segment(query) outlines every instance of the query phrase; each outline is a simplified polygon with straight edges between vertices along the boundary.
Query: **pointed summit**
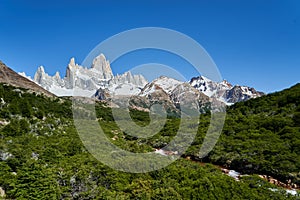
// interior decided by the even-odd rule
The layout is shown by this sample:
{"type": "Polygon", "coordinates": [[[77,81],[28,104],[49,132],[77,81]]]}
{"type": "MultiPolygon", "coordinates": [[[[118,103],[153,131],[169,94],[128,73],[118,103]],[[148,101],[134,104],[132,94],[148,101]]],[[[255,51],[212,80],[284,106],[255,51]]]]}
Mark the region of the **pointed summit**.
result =
{"type": "Polygon", "coordinates": [[[38,69],[38,71],[45,73],[45,71],[43,66],[40,66],[38,69]]]}
{"type": "Polygon", "coordinates": [[[54,77],[57,79],[61,79],[60,74],[58,71],[56,72],[54,77]]]}
{"type": "Polygon", "coordinates": [[[113,78],[113,74],[111,69],[110,64],[108,60],[106,60],[105,56],[102,54],[98,55],[100,56],[95,57],[95,59],[93,61],[91,68],[96,70],[100,73],[100,77],[98,78],[105,79],[109,79],[113,78]]]}
{"type": "Polygon", "coordinates": [[[45,75],[45,71],[43,66],[40,66],[36,72],[34,76],[34,80],[33,78],[34,82],[35,82],[40,84],[45,75]]]}
{"type": "Polygon", "coordinates": [[[71,70],[76,67],[75,59],[73,56],[70,60],[69,64],[68,65],[68,66],[71,70]]]}
{"type": "Polygon", "coordinates": [[[200,77],[195,77],[191,79],[190,84],[192,86],[209,97],[218,99],[218,100],[227,104],[228,105],[230,105],[237,102],[244,101],[264,95],[264,93],[260,92],[257,91],[249,87],[245,86],[240,86],[236,85],[234,86],[228,82],[229,81],[224,80],[220,82],[215,82],[203,76],[198,76],[200,77]]]}
{"type": "Polygon", "coordinates": [[[65,76],[61,77],[57,71],[55,75],[51,76],[46,73],[43,67],[39,67],[37,71],[35,76],[34,81],[46,89],[55,94],[59,96],[69,96],[74,94],[73,91],[74,88],[79,89],[81,93],[75,95],[90,97],[100,88],[107,88],[117,94],[120,94],[117,92],[129,92],[130,94],[137,93],[141,90],[140,89],[146,85],[147,81],[142,75],[135,75],[128,72],[121,75],[115,76],[113,74],[109,62],[103,54],[99,54],[93,61],[92,66],[82,66],[76,63],[76,59],[71,58],[66,68],[65,76]]]}

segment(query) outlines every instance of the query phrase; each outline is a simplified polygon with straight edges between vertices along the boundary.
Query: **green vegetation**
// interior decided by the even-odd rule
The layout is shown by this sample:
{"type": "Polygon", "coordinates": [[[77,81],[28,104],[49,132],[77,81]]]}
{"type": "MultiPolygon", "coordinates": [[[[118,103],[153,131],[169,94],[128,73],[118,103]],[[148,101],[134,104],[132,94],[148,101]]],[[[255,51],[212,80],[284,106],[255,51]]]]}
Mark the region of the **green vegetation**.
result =
{"type": "MultiPolygon", "coordinates": [[[[221,172],[221,170],[211,164],[202,164],[181,158],[166,168],[148,173],[136,174],[115,171],[95,159],[84,147],[75,129],[72,118],[71,101],[67,98],[49,98],[31,93],[23,89],[0,84],[0,187],[6,191],[6,198],[11,199],[296,199],[296,196],[287,195],[284,190],[272,185],[255,175],[245,176],[238,182],[221,172]],[[268,188],[277,188],[279,192],[273,192],[268,188]]],[[[295,182],[299,181],[299,128],[300,109],[299,104],[300,84],[291,89],[246,102],[237,104],[229,108],[226,123],[221,137],[215,149],[203,160],[229,166],[247,173],[263,173],[277,176],[283,180],[290,178],[295,182]]],[[[99,123],[111,142],[127,150],[134,152],[148,152],[166,145],[176,134],[181,120],[170,116],[162,131],[150,138],[144,139],[132,137],[121,131],[113,120],[111,109],[103,103],[97,103],[96,110],[99,123]]],[[[185,155],[197,157],[201,145],[209,122],[209,114],[202,115],[197,137],[185,155]]],[[[138,124],[145,126],[149,121],[149,117],[146,113],[138,111],[131,111],[131,115],[138,124]]]]}
{"type": "Polygon", "coordinates": [[[284,91],[264,96],[258,99],[254,99],[244,102],[238,103],[228,109],[227,114],[227,119],[224,126],[222,135],[216,146],[209,156],[210,161],[216,163],[229,166],[229,167],[245,173],[257,173],[271,175],[284,182],[288,180],[300,185],[300,93],[300,83],[284,91]]]}

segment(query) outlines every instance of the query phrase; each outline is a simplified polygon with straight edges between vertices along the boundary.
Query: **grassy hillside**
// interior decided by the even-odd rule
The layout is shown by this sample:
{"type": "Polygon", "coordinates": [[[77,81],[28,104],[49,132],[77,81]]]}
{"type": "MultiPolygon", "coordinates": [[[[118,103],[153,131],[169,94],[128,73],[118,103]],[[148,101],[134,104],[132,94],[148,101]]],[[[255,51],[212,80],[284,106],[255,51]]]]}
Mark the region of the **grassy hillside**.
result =
{"type": "MultiPolygon", "coordinates": [[[[238,182],[223,173],[216,167],[211,164],[203,164],[183,159],[178,160],[166,168],[148,173],[138,174],[133,174],[116,171],[104,165],[87,152],[80,139],[73,124],[71,102],[68,98],[50,98],[30,93],[23,89],[0,84],[0,187],[5,190],[7,199],[296,199],[295,196],[288,195],[281,189],[274,186],[254,175],[244,177],[238,182]],[[268,188],[277,188],[279,192],[273,192],[268,188]]],[[[280,94],[274,94],[255,100],[235,105],[228,110],[228,116],[223,134],[217,146],[207,159],[213,162],[224,164],[230,163],[231,167],[246,166],[243,161],[248,157],[247,164],[258,164],[258,168],[253,167],[248,170],[261,170],[276,169],[275,173],[285,175],[290,172],[296,177],[295,172],[299,171],[299,160],[294,159],[299,155],[299,139],[299,123],[297,115],[299,111],[299,98],[293,97],[295,90],[299,91],[299,85],[280,94]],[[276,165],[275,159],[280,159],[284,163],[276,165]],[[288,98],[279,100],[283,94],[288,98]],[[278,127],[273,124],[275,117],[278,127]],[[260,105],[262,100],[267,104],[260,105]]],[[[152,151],[152,147],[161,147],[168,143],[176,133],[180,119],[170,118],[160,133],[147,140],[131,137],[120,131],[114,122],[109,108],[98,102],[96,109],[100,124],[109,138],[113,138],[118,131],[118,138],[110,141],[123,148],[135,152],[143,152],[152,151]]],[[[202,116],[202,121],[197,138],[187,153],[195,156],[208,125],[209,114],[202,116]]],[[[140,125],[147,124],[149,119],[147,114],[139,111],[132,111],[131,115],[140,125]]]]}

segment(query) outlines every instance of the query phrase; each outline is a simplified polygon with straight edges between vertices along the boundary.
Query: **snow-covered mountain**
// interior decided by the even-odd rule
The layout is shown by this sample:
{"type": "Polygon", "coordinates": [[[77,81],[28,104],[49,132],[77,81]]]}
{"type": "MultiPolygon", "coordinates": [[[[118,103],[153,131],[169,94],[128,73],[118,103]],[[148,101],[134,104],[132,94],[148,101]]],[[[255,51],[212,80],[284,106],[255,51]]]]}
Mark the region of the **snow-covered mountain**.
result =
{"type": "MultiPolygon", "coordinates": [[[[196,111],[205,112],[207,109],[215,111],[222,111],[225,109],[225,105],[230,105],[237,102],[246,100],[264,95],[262,92],[258,92],[253,88],[245,86],[233,86],[225,80],[221,82],[215,82],[203,76],[192,78],[190,82],[183,82],[164,76],[162,76],[145,85],[141,92],[133,98],[132,107],[138,107],[149,108],[153,104],[158,103],[167,105],[167,107],[173,110],[182,110],[182,108],[189,111],[196,111]]],[[[103,97],[108,92],[103,91],[103,97]]]]}
{"type": "MultiPolygon", "coordinates": [[[[132,95],[129,99],[129,106],[132,108],[146,111],[150,109],[152,105],[157,104],[161,105],[170,113],[176,113],[178,114],[180,110],[189,115],[197,113],[198,111],[203,112],[210,108],[211,103],[210,98],[196,89],[192,87],[189,83],[179,81],[168,77],[162,76],[145,85],[145,86],[137,95],[132,95]]],[[[124,98],[117,96],[112,97],[107,91],[100,88],[94,96],[101,100],[111,100],[114,104],[120,107],[124,106],[124,98]]]]}
{"type": "MultiPolygon", "coordinates": [[[[126,72],[123,74],[114,76],[109,62],[102,53],[93,60],[92,64],[89,68],[76,64],[74,58],[71,59],[66,69],[66,75],[62,79],[58,72],[53,76],[48,75],[45,71],[44,67],[40,65],[32,80],[47,90],[58,96],[75,96],[94,97],[98,99],[103,100],[118,96],[128,96],[132,95],[139,96],[139,100],[143,101],[147,98],[154,101],[168,101],[178,108],[178,101],[190,103],[188,99],[195,98],[201,102],[214,102],[218,101],[229,105],[240,101],[244,101],[264,95],[264,93],[256,91],[255,89],[245,86],[231,85],[228,81],[215,82],[203,76],[196,77],[192,78],[190,82],[185,83],[168,77],[163,76],[156,79],[149,83],[147,81],[142,75],[134,75],[130,72],[126,72]]],[[[26,77],[25,73],[18,73],[21,75],[26,77]]],[[[201,106],[196,103],[193,107],[201,106]]]]}
{"type": "MultiPolygon", "coordinates": [[[[71,59],[66,69],[66,75],[62,79],[58,71],[54,76],[48,75],[45,71],[44,67],[42,66],[39,67],[34,76],[33,81],[37,83],[44,88],[49,91],[58,96],[73,96],[71,95],[79,96],[92,97],[99,88],[106,89],[111,93],[117,95],[130,95],[139,93],[141,89],[147,84],[147,80],[141,75],[133,75],[129,72],[125,72],[124,74],[114,76],[110,66],[110,64],[103,54],[101,54],[94,59],[91,67],[89,68],[76,64],[74,58],[71,59]]],[[[26,77],[26,74],[20,73],[22,75],[26,77]]]]}
{"type": "Polygon", "coordinates": [[[212,98],[214,98],[227,104],[228,105],[238,102],[243,101],[245,101],[252,98],[256,98],[261,96],[265,93],[256,91],[255,89],[247,86],[241,86],[237,85],[233,86],[228,82],[225,79],[221,82],[215,82],[203,76],[198,76],[200,77],[195,77],[191,79],[190,84],[195,88],[206,95],[212,98]]]}
{"type": "Polygon", "coordinates": [[[151,95],[156,92],[159,91],[163,91],[165,94],[170,95],[171,95],[172,91],[179,85],[184,83],[175,79],[164,76],[162,76],[158,78],[149,83],[143,88],[139,94],[140,96],[144,96],[151,95]]]}
{"type": "Polygon", "coordinates": [[[177,107],[181,104],[188,105],[189,103],[192,108],[201,107],[209,102],[213,105],[217,106],[223,103],[230,105],[237,102],[241,101],[245,101],[249,99],[258,97],[264,95],[264,93],[254,90],[256,89],[245,86],[233,86],[225,80],[221,82],[215,82],[203,76],[196,77],[191,79],[188,83],[179,81],[165,76],[160,77],[145,85],[145,86],[138,95],[138,96],[147,98],[151,100],[160,101],[170,101],[177,107]],[[192,102],[197,99],[198,103],[192,102]]]}

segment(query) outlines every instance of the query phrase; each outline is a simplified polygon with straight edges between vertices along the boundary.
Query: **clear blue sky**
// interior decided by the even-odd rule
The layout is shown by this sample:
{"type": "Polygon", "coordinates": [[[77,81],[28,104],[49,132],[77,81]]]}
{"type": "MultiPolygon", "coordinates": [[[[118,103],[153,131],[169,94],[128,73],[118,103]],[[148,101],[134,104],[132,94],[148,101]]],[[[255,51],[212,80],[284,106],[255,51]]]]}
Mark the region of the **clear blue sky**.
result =
{"type": "MultiPolygon", "coordinates": [[[[23,0],[0,0],[0,59],[17,72],[24,71],[32,77],[38,66],[44,65],[47,71],[51,75],[58,71],[63,75],[70,58],[74,56],[79,64],[98,43],[115,34],[133,28],[153,26],[174,29],[190,36],[202,45],[211,56],[219,68],[223,78],[235,84],[252,86],[259,90],[266,92],[277,91],[290,86],[300,81],[300,1],[254,0],[236,1],[194,0],[117,0],[108,1],[94,0],[81,1],[77,0],[68,1],[60,0],[43,1],[23,0]]],[[[113,64],[113,72],[121,73],[136,65],[151,62],[160,62],[173,65],[180,71],[180,62],[168,60],[168,56],[155,52],[149,52],[149,55],[144,54],[128,55],[127,58],[113,64]]],[[[186,71],[186,76],[193,77],[192,71],[186,71]]]]}

